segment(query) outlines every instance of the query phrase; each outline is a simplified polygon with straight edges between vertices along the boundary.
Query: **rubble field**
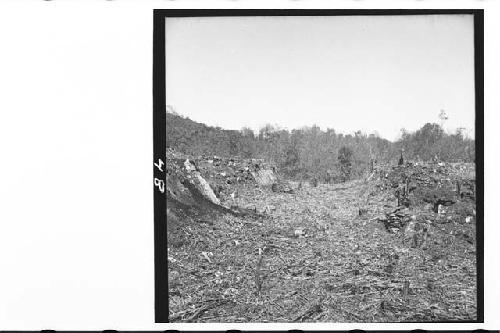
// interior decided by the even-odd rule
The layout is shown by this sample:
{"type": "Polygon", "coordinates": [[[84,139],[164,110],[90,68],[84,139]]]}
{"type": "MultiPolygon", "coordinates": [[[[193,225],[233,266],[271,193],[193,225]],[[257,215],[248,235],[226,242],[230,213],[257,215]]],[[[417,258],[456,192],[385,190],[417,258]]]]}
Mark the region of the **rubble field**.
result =
{"type": "Polygon", "coordinates": [[[167,201],[169,312],[169,322],[419,322],[472,321],[477,318],[476,297],[476,252],[475,169],[473,164],[410,163],[400,166],[377,166],[374,172],[363,179],[339,184],[312,184],[286,181],[276,169],[262,161],[180,156],[170,152],[167,168],[167,201]]]}

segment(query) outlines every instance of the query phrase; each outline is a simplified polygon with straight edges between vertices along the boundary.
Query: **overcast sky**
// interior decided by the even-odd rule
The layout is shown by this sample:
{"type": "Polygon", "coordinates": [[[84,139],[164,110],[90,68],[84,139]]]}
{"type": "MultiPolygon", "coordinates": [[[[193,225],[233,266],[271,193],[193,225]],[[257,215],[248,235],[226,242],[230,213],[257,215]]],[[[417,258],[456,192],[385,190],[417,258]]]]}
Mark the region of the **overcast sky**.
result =
{"type": "Polygon", "coordinates": [[[443,108],[449,117],[444,128],[451,131],[459,127],[466,127],[469,135],[474,135],[474,70],[473,19],[471,15],[441,15],[435,16],[275,17],[189,18],[166,18],[166,99],[178,113],[209,125],[217,125],[227,129],[241,129],[244,125],[256,129],[267,123],[276,124],[289,129],[318,124],[322,129],[333,128],[338,132],[350,133],[360,129],[368,134],[375,132],[390,140],[395,140],[403,127],[410,130],[418,129],[427,122],[439,122],[438,115],[443,108]]]}

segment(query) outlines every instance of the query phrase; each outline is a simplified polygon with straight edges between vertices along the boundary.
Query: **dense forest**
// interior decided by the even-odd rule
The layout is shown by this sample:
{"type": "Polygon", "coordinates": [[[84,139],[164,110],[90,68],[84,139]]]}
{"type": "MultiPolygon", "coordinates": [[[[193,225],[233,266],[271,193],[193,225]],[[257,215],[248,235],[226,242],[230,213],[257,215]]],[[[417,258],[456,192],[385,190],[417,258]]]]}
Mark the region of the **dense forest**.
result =
{"type": "Polygon", "coordinates": [[[325,132],[315,125],[298,129],[289,130],[268,124],[255,133],[251,128],[243,128],[239,131],[208,126],[180,115],[168,107],[167,118],[167,147],[172,148],[184,153],[197,156],[202,155],[236,156],[244,158],[260,158],[275,164],[288,177],[296,179],[306,179],[317,178],[323,181],[339,182],[358,177],[368,172],[371,162],[386,163],[397,161],[403,149],[405,159],[417,161],[427,161],[435,159],[446,162],[475,162],[475,141],[464,134],[463,129],[459,129],[454,133],[446,133],[440,124],[428,123],[414,133],[401,129],[401,137],[394,143],[375,134],[366,134],[359,131],[352,134],[343,134],[329,128],[325,132]]]}

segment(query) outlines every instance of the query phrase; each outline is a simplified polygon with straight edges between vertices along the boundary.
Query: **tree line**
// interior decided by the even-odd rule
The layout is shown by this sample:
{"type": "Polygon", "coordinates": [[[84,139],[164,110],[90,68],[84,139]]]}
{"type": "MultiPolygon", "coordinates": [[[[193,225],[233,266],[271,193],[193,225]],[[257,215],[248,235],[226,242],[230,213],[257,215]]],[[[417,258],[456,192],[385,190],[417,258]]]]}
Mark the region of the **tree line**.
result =
{"type": "Polygon", "coordinates": [[[316,125],[290,130],[267,124],[256,133],[249,128],[243,128],[239,131],[209,126],[194,121],[169,110],[167,114],[167,146],[184,153],[197,156],[201,155],[210,156],[217,155],[222,157],[237,156],[244,158],[260,158],[275,164],[285,176],[296,179],[318,179],[322,181],[339,182],[360,177],[370,171],[372,163],[396,163],[403,149],[405,160],[426,161],[434,159],[449,162],[475,162],[475,141],[466,136],[463,129],[458,129],[455,134],[446,133],[440,124],[428,123],[413,133],[403,129],[399,140],[392,142],[374,134],[366,134],[360,131],[350,134],[337,133],[334,129],[328,128],[325,132],[316,125]]]}

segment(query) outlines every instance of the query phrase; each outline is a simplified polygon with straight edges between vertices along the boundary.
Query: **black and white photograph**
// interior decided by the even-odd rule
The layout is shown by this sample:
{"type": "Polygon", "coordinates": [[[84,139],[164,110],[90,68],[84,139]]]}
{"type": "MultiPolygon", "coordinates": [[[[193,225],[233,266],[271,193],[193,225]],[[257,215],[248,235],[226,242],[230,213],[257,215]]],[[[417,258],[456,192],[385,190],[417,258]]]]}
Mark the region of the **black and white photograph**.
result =
{"type": "Polygon", "coordinates": [[[168,322],[312,323],[477,322],[481,317],[481,189],[482,164],[476,150],[481,149],[482,83],[476,80],[482,72],[478,40],[478,12],[342,12],[257,13],[238,14],[197,11],[194,15],[166,11],[164,26],[164,108],[166,116],[166,242],[168,274],[168,316],[168,322]]]}
{"type": "Polygon", "coordinates": [[[263,0],[168,0],[26,1],[2,0],[0,10],[0,332],[112,332],[196,331],[405,332],[498,332],[500,296],[497,191],[500,186],[498,143],[500,134],[500,2],[469,0],[263,0]]]}

